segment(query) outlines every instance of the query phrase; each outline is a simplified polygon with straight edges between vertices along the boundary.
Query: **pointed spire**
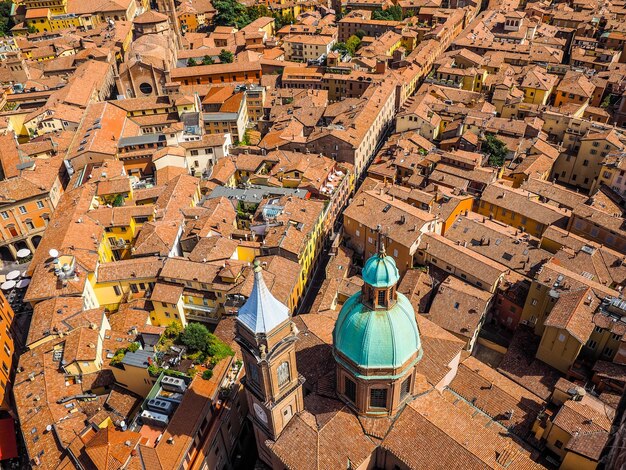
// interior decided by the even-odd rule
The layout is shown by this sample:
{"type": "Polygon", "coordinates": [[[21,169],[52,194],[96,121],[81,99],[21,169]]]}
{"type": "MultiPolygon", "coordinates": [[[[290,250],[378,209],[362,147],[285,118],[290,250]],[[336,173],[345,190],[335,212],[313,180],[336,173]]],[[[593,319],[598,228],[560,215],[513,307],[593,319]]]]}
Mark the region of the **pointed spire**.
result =
{"type": "Polygon", "coordinates": [[[290,318],[289,309],[272,295],[270,291],[265,284],[262,273],[263,270],[258,260],[254,260],[254,284],[250,296],[244,305],[240,308],[237,319],[239,323],[255,334],[267,334],[282,323],[290,318]]]}

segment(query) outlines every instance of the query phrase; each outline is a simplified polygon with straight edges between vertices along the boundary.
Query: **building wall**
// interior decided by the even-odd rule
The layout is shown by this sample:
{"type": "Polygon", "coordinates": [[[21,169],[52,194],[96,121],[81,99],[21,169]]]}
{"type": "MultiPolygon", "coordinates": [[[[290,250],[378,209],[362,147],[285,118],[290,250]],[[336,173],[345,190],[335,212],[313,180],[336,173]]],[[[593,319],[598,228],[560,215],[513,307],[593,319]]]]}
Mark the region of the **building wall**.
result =
{"type": "Polygon", "coordinates": [[[7,246],[15,260],[17,251],[21,248],[27,248],[34,252],[57,205],[63,190],[60,180],[57,178],[49,193],[44,193],[38,196],[10,204],[0,206],[0,246],[7,246]]]}
{"type": "Polygon", "coordinates": [[[571,452],[567,452],[559,468],[561,470],[594,470],[598,467],[598,462],[590,460],[586,458],[581,455],[571,452]]]}
{"type": "Polygon", "coordinates": [[[9,303],[2,292],[0,292],[0,410],[9,410],[10,384],[10,377],[13,366],[14,351],[14,346],[12,332],[12,326],[14,313],[9,303]]]}
{"type": "Polygon", "coordinates": [[[541,237],[542,233],[549,227],[537,221],[522,215],[521,214],[481,200],[477,207],[477,212],[482,215],[492,218],[513,227],[516,227],[528,233],[537,237],[541,237]]]}
{"type": "Polygon", "coordinates": [[[562,460],[567,452],[565,448],[572,436],[567,432],[555,425],[551,422],[549,422],[544,435],[546,441],[546,445],[550,450],[558,455],[562,460]]]}
{"type": "Polygon", "coordinates": [[[582,346],[579,341],[563,329],[548,326],[544,330],[540,344],[536,354],[537,358],[557,369],[566,374],[577,358],[582,346]]]}
{"type": "Polygon", "coordinates": [[[145,296],[147,291],[151,289],[156,281],[156,278],[133,278],[131,279],[123,279],[107,282],[98,282],[94,287],[94,291],[100,305],[110,311],[117,311],[121,302],[128,296],[137,298],[145,296]]]}
{"type": "MultiPolygon", "coordinates": [[[[252,69],[249,71],[225,72],[213,69],[212,71],[203,73],[199,70],[197,74],[178,78],[174,73],[171,81],[176,81],[186,85],[205,84],[215,84],[237,82],[242,82],[255,81],[259,84],[262,72],[261,71],[252,69]]],[[[202,69],[202,65],[197,67],[193,69],[202,69]]]]}
{"type": "Polygon", "coordinates": [[[613,361],[620,348],[622,336],[617,333],[613,333],[609,330],[596,326],[592,332],[589,339],[584,348],[585,354],[595,360],[601,359],[607,361],[613,361]]]}
{"type": "Polygon", "coordinates": [[[581,106],[587,102],[588,102],[588,98],[578,95],[569,93],[565,93],[562,91],[557,91],[555,98],[555,106],[558,107],[564,104],[573,103],[581,106]]]}
{"type": "Polygon", "coordinates": [[[386,32],[394,29],[399,23],[394,21],[374,21],[355,18],[345,18],[339,21],[338,40],[344,42],[358,31],[361,30],[365,31],[367,36],[378,37],[386,32]]]}
{"type": "Polygon", "coordinates": [[[544,328],[543,324],[545,319],[558,299],[549,295],[549,287],[534,281],[533,281],[524,305],[521,318],[521,322],[525,322],[530,326],[534,328],[535,334],[542,335],[544,328]]]}
{"type": "Polygon", "coordinates": [[[602,185],[609,187],[621,195],[626,198],[626,172],[623,170],[614,166],[602,165],[599,171],[599,174],[590,191],[590,194],[594,194],[602,185]]]}
{"type": "Polygon", "coordinates": [[[418,132],[421,136],[431,140],[438,139],[441,127],[423,119],[419,116],[414,114],[406,114],[396,117],[396,132],[404,132],[414,130],[418,132]]]}
{"type": "Polygon", "coordinates": [[[145,398],[148,394],[156,382],[156,379],[150,375],[147,368],[133,366],[126,364],[119,364],[119,366],[111,367],[116,383],[121,386],[145,398]]]}
{"type": "Polygon", "coordinates": [[[150,314],[151,321],[153,325],[166,327],[173,322],[179,323],[184,327],[186,326],[187,322],[183,305],[183,298],[182,295],[176,304],[172,304],[155,301],[153,301],[153,310],[150,314]]]}
{"type": "Polygon", "coordinates": [[[614,250],[621,252],[626,252],[626,237],[601,226],[597,225],[586,219],[584,219],[575,214],[572,214],[568,227],[574,234],[580,235],[587,239],[595,241],[614,250]]]}
{"type": "Polygon", "coordinates": [[[468,197],[459,201],[456,207],[450,214],[447,219],[443,221],[442,229],[441,234],[444,235],[446,230],[453,225],[458,216],[466,212],[467,211],[471,211],[473,206],[473,201],[474,201],[472,197],[468,197]]]}
{"type": "Polygon", "coordinates": [[[493,315],[497,318],[499,324],[512,331],[514,331],[520,321],[523,309],[523,306],[518,305],[506,296],[499,292],[497,296],[497,299],[493,315]]]}
{"type": "Polygon", "coordinates": [[[315,44],[299,43],[288,41],[284,41],[285,55],[286,60],[296,60],[305,61],[318,59],[321,55],[329,53],[334,43],[333,39],[327,44],[315,44]]]}
{"type": "Polygon", "coordinates": [[[196,32],[199,26],[204,25],[204,14],[201,15],[196,13],[188,12],[186,13],[182,13],[178,15],[179,22],[181,31],[192,32],[196,32]],[[203,17],[200,19],[203,21],[199,21],[199,16],[203,17]]]}
{"type": "Polygon", "coordinates": [[[576,152],[573,156],[570,152],[559,156],[555,163],[552,171],[553,175],[558,181],[577,186],[584,189],[589,190],[592,186],[600,174],[603,161],[607,154],[618,149],[613,145],[604,140],[581,140],[571,149],[576,152]]]}
{"type": "Polygon", "coordinates": [[[539,89],[528,87],[524,89],[524,102],[532,104],[544,105],[547,103],[548,99],[552,92],[552,88],[548,90],[539,89]]]}

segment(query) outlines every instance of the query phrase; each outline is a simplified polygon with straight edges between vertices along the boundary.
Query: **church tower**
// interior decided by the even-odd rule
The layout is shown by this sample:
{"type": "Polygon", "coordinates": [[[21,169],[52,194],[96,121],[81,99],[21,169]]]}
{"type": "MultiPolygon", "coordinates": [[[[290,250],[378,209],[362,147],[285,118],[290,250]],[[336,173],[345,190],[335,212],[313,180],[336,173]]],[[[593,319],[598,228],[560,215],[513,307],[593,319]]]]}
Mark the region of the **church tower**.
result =
{"type": "Polygon", "coordinates": [[[236,340],[241,348],[246,373],[244,383],[260,458],[271,467],[271,456],[265,445],[266,440],[276,440],[294,414],[304,409],[302,390],[304,379],[297,372],[295,347],[298,331],[291,319],[289,310],[271,294],[264,281],[260,264],[255,260],[254,267],[254,285],[249,299],[239,310],[236,325],[236,340]]]}
{"type": "Polygon", "coordinates": [[[394,416],[414,394],[417,363],[421,360],[423,352],[414,310],[409,300],[402,294],[397,292],[399,273],[393,258],[387,255],[379,232],[379,251],[366,262],[362,272],[364,283],[362,291],[355,294],[346,301],[339,314],[333,333],[333,352],[337,366],[337,395],[358,414],[371,417],[394,416]]]}

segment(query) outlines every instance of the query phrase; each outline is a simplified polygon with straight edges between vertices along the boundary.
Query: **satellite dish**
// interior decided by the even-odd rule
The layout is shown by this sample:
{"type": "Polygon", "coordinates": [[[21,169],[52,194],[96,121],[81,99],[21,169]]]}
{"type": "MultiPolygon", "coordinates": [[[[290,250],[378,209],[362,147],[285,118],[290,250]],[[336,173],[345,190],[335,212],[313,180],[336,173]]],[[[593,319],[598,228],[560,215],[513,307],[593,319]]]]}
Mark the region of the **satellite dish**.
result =
{"type": "Polygon", "coordinates": [[[56,258],[60,255],[59,254],[58,250],[54,249],[55,248],[49,250],[49,254],[52,258],[56,258]]]}

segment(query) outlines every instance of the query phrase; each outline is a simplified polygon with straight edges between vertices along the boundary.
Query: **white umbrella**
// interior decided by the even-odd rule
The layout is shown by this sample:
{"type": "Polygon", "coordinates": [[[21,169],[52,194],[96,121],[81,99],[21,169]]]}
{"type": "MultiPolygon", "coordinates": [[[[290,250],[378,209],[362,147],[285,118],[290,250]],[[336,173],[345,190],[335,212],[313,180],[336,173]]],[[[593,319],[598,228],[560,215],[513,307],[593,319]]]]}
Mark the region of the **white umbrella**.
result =
{"type": "Polygon", "coordinates": [[[0,289],[5,290],[9,290],[15,287],[16,283],[16,281],[10,280],[9,281],[5,281],[1,286],[0,284],[0,289]]]}
{"type": "Polygon", "coordinates": [[[18,278],[21,276],[21,272],[18,270],[12,270],[14,271],[10,271],[6,276],[6,279],[9,280],[13,280],[18,278]]]}
{"type": "Polygon", "coordinates": [[[30,249],[24,248],[17,251],[17,257],[20,258],[24,258],[30,255],[31,253],[30,249]]]}
{"type": "Polygon", "coordinates": [[[31,282],[30,279],[22,279],[17,282],[16,287],[21,289],[27,287],[30,283],[31,282]]]}

